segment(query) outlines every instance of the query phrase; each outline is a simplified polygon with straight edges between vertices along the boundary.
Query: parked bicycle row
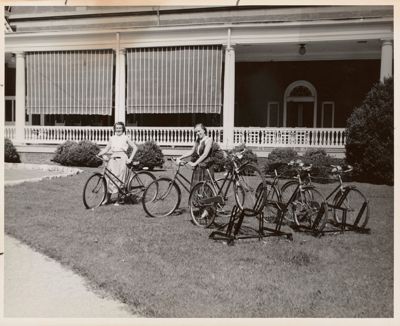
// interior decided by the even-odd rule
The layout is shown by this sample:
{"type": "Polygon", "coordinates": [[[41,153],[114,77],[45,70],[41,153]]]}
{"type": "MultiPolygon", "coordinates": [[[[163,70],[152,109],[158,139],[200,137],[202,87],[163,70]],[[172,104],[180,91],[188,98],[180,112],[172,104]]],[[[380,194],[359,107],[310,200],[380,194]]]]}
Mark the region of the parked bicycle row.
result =
{"type": "Polygon", "coordinates": [[[281,230],[282,225],[286,224],[293,228],[322,235],[328,222],[342,231],[349,230],[365,232],[369,217],[368,199],[353,185],[344,185],[342,176],[351,171],[351,167],[332,166],[332,173],[337,184],[328,196],[324,197],[313,182],[310,173],[312,165],[306,165],[299,161],[290,162],[288,166],[297,173],[292,179],[283,173],[266,176],[251,162],[243,160],[243,152],[233,153],[226,158],[226,171],[223,176],[214,173],[211,160],[207,163],[211,153],[216,151],[214,142],[205,136],[205,127],[200,124],[194,127],[199,137],[191,151],[174,160],[175,168],[172,177],[163,176],[156,178],[151,172],[144,170],[136,171],[136,162],[131,162],[136,148],[128,159],[125,147],[132,144],[123,133],[124,124],[115,124],[116,135],[111,138],[108,146],[98,154],[104,162],[102,171],[91,176],[85,184],[83,195],[85,208],[94,208],[109,202],[111,193],[115,193],[118,199],[116,203],[142,203],[145,213],[151,217],[164,217],[172,214],[180,207],[182,196],[182,189],[189,194],[188,207],[194,224],[206,228],[211,226],[220,217],[230,217],[228,223],[219,222],[219,230],[212,235],[225,233],[230,240],[238,237],[244,217],[254,216],[259,222],[257,237],[272,235],[285,235],[290,238],[291,234],[281,230]],[[184,166],[194,168],[191,180],[183,175],[181,170],[184,166]],[[197,153],[197,158],[189,162],[183,160],[197,153]],[[111,149],[111,156],[104,156],[111,149]],[[286,180],[281,186],[279,180],[286,180]],[[273,224],[273,228],[264,227],[273,224]]]}

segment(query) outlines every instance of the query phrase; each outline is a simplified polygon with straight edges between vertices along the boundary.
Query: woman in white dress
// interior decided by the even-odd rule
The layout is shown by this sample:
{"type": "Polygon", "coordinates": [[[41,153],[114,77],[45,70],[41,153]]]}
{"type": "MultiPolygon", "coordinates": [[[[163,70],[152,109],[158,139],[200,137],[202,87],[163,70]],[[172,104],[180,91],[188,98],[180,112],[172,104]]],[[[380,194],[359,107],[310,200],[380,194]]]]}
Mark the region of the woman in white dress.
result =
{"type": "MultiPolygon", "coordinates": [[[[103,157],[104,159],[109,161],[107,166],[110,171],[117,176],[120,180],[124,181],[128,170],[126,165],[131,163],[134,156],[137,150],[137,147],[134,142],[131,141],[125,133],[125,126],[123,122],[117,122],[114,126],[114,136],[111,136],[109,141],[105,148],[98,153],[98,156],[101,156],[107,153],[111,154],[109,158],[106,156],[103,157]],[[129,146],[133,148],[130,156],[128,159],[127,152],[129,146]]],[[[118,193],[117,187],[109,180],[107,186],[108,192],[105,201],[101,204],[106,205],[110,200],[112,195],[118,193]]],[[[118,201],[114,204],[118,206],[118,201]]]]}

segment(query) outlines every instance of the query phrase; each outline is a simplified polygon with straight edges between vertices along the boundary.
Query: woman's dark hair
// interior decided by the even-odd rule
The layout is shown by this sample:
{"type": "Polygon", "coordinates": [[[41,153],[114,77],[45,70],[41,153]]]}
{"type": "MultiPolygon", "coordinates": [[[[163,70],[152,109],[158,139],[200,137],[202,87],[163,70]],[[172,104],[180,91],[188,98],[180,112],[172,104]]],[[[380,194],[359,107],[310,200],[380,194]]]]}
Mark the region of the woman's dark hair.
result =
{"type": "Polygon", "coordinates": [[[203,129],[205,133],[207,133],[207,129],[204,125],[203,123],[197,123],[194,128],[196,128],[198,126],[202,129],[203,129]]]}
{"type": "Polygon", "coordinates": [[[113,129],[115,133],[116,127],[117,125],[121,125],[123,129],[123,133],[125,133],[126,129],[125,124],[122,122],[118,122],[114,124],[113,129]]]}

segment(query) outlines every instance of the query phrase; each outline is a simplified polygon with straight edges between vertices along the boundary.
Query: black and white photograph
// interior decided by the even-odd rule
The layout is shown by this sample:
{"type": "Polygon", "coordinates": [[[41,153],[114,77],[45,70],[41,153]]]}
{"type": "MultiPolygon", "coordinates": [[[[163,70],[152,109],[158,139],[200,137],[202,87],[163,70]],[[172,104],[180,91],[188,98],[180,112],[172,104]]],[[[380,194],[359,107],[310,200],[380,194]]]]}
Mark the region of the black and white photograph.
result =
{"type": "Polygon", "coordinates": [[[138,324],[145,321],[176,321],[219,318],[267,324],[284,319],[292,323],[333,319],[394,324],[395,318],[395,174],[395,159],[394,78],[399,4],[392,0],[382,1],[291,3],[268,1],[163,2],[46,0],[42,1],[1,1],[2,26],[0,98],[4,159],[1,171],[4,234],[0,248],[3,271],[3,320],[11,322],[24,318],[75,320],[98,318],[114,325],[119,322],[138,324]]]}

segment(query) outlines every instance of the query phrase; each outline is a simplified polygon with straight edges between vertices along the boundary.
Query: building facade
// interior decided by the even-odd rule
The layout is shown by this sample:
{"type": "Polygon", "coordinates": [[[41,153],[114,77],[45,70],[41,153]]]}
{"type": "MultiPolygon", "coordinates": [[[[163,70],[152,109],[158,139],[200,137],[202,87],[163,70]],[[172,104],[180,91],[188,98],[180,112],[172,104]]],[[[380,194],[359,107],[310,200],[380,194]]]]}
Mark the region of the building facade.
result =
{"type": "Polygon", "coordinates": [[[311,147],[344,148],[346,120],[374,84],[393,74],[393,6],[239,6],[229,7],[10,7],[6,11],[7,31],[5,36],[6,136],[21,144],[57,144],[69,139],[75,140],[88,139],[101,143],[106,143],[115,121],[126,122],[129,136],[139,142],[152,138],[161,145],[184,146],[193,142],[193,123],[204,122],[214,138],[228,148],[243,142],[250,146],[263,147],[311,147]]]}

